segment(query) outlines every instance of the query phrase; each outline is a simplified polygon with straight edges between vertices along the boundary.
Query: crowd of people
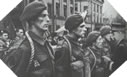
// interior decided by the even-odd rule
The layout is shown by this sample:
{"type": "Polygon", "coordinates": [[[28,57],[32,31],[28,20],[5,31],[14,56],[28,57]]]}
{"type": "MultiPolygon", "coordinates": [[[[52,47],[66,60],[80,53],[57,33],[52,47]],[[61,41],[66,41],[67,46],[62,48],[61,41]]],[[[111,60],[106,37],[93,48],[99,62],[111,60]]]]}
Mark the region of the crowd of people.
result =
{"type": "Polygon", "coordinates": [[[85,22],[85,18],[87,13],[81,14],[75,14],[68,17],[67,18],[65,22],[65,30],[63,31],[55,32],[50,35],[49,36],[48,29],[50,21],[50,20],[48,16],[47,5],[42,0],[41,2],[37,1],[32,1],[34,2],[29,3],[24,9],[20,19],[21,21],[26,23],[25,30],[25,32],[21,29],[16,30],[16,37],[13,41],[8,38],[8,33],[3,31],[1,31],[0,45],[1,57],[3,60],[12,70],[18,77],[107,77],[124,62],[127,58],[127,53],[125,52],[127,49],[127,41],[123,39],[119,44],[113,35],[113,34],[111,26],[103,26],[97,31],[91,31],[86,37],[87,27],[85,22]]]}
{"type": "Polygon", "coordinates": [[[0,33],[0,58],[1,58],[5,55],[6,55],[8,49],[15,44],[19,42],[19,41],[24,39],[25,37],[23,29],[16,29],[15,33],[16,31],[16,37],[14,39],[10,39],[9,36],[9,32],[6,30],[1,30],[0,33]]]}

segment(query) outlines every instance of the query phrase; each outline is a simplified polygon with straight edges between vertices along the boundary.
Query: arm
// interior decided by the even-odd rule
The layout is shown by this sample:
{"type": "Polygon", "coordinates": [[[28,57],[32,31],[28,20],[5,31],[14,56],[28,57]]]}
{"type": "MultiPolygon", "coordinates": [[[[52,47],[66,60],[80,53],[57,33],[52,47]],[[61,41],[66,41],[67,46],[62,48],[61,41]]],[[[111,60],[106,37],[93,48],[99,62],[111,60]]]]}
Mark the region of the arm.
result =
{"type": "Polygon", "coordinates": [[[19,48],[18,47],[16,54],[12,57],[14,57],[14,61],[16,64],[16,65],[13,70],[14,70],[15,73],[20,77],[28,77],[26,76],[27,74],[26,69],[28,65],[30,56],[30,50],[27,49],[29,48],[23,47],[19,48]]]}
{"type": "Polygon", "coordinates": [[[90,63],[88,62],[85,63],[85,68],[84,73],[85,71],[85,77],[91,77],[91,74],[90,63]]]}
{"type": "Polygon", "coordinates": [[[112,68],[112,65],[115,63],[107,56],[103,56],[101,57],[105,60],[104,61],[108,67],[108,68],[111,72],[112,68]]]}

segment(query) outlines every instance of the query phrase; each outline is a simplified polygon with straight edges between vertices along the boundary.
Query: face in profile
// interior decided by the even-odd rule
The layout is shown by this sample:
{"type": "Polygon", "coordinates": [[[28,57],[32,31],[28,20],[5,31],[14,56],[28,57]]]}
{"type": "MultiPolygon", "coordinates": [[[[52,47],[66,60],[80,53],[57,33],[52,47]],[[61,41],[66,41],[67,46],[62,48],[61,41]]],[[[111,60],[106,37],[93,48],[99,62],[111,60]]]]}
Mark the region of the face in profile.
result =
{"type": "Polygon", "coordinates": [[[111,32],[106,35],[105,36],[106,39],[110,41],[110,39],[113,35],[111,31],[109,31],[111,32]]]}
{"type": "Polygon", "coordinates": [[[77,35],[81,37],[84,37],[87,30],[86,28],[86,24],[84,22],[80,24],[73,32],[77,35]]]}
{"type": "Polygon", "coordinates": [[[23,30],[24,29],[19,29],[17,33],[17,36],[22,37],[24,35],[23,30]]]}
{"type": "Polygon", "coordinates": [[[47,31],[49,26],[49,22],[50,20],[48,15],[48,11],[46,10],[45,10],[38,16],[37,20],[34,21],[34,24],[36,28],[44,31],[47,31]]]}
{"type": "Polygon", "coordinates": [[[103,39],[100,35],[96,40],[95,45],[97,46],[95,47],[102,48],[104,46],[102,45],[104,40],[103,39]]]}
{"type": "Polygon", "coordinates": [[[6,40],[8,39],[8,33],[3,33],[2,36],[3,39],[6,40]]]}

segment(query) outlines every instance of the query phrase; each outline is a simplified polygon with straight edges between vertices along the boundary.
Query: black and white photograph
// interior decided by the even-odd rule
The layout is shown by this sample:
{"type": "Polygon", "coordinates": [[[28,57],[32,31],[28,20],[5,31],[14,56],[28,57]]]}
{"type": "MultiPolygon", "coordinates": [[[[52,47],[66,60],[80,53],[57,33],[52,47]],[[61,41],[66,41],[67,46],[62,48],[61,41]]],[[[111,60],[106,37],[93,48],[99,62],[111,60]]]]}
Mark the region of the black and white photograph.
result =
{"type": "Polygon", "coordinates": [[[19,77],[108,77],[122,65],[127,59],[127,23],[124,19],[113,7],[107,0],[22,0],[9,14],[0,21],[0,59],[19,77]]]}

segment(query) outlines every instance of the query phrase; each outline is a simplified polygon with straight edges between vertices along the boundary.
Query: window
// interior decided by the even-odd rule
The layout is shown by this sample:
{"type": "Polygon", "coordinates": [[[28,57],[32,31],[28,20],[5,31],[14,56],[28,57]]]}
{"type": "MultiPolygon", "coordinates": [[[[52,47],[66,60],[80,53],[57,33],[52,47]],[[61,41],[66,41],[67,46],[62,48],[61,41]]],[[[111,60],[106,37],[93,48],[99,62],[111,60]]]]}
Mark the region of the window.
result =
{"type": "Polygon", "coordinates": [[[48,9],[49,17],[51,17],[51,15],[52,9],[51,4],[48,3],[47,6],[48,4],[48,9]]]}
{"type": "Polygon", "coordinates": [[[94,23],[94,14],[92,14],[91,17],[92,18],[91,23],[94,23]]]}
{"type": "Polygon", "coordinates": [[[78,11],[78,6],[76,2],[75,5],[75,11],[78,11]]]}
{"type": "Polygon", "coordinates": [[[58,3],[56,3],[56,15],[59,16],[60,16],[60,4],[58,3]]]}
{"type": "Polygon", "coordinates": [[[88,6],[84,6],[84,11],[87,10],[88,6]]]}
{"type": "Polygon", "coordinates": [[[96,16],[94,12],[94,22],[96,22],[96,16]]]}
{"type": "Polygon", "coordinates": [[[94,12],[96,12],[96,4],[94,2],[94,12]]]}
{"type": "Polygon", "coordinates": [[[102,23],[102,16],[100,16],[100,23],[102,23]]]}
{"type": "Polygon", "coordinates": [[[70,3],[73,4],[73,0],[70,0],[70,3]]]}
{"type": "Polygon", "coordinates": [[[67,15],[67,7],[68,6],[64,5],[64,16],[66,19],[67,15]]]}
{"type": "Polygon", "coordinates": [[[97,13],[99,13],[99,5],[97,5],[97,13]]]}
{"type": "Polygon", "coordinates": [[[67,2],[67,0],[64,0],[64,2],[67,2]]]}
{"type": "Polygon", "coordinates": [[[97,15],[97,23],[99,23],[99,15],[97,15]]]}
{"type": "Polygon", "coordinates": [[[73,14],[73,7],[70,7],[70,13],[73,14]]]}
{"type": "Polygon", "coordinates": [[[102,15],[102,6],[100,6],[100,12],[102,15]]]}

